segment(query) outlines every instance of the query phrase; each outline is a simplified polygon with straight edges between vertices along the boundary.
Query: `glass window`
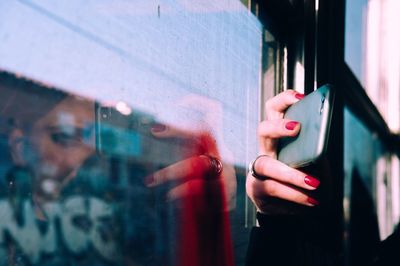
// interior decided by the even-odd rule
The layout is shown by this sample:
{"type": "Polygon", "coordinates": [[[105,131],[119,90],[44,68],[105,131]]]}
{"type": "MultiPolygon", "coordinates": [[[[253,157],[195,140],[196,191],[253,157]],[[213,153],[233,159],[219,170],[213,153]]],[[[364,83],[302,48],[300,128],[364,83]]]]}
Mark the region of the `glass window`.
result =
{"type": "Polygon", "coordinates": [[[350,1],[346,1],[346,12],[345,35],[345,62],[349,65],[353,72],[359,80],[363,83],[364,79],[363,73],[365,64],[365,55],[366,27],[366,19],[368,3],[369,0],[352,0],[350,1]]]}
{"type": "Polygon", "coordinates": [[[350,265],[362,265],[373,259],[368,257],[366,254],[373,255],[380,240],[383,240],[391,234],[399,222],[398,209],[398,192],[399,186],[398,157],[392,157],[390,152],[375,133],[370,131],[349,109],[345,108],[344,119],[344,168],[345,172],[344,187],[344,197],[345,231],[346,251],[349,255],[347,258],[350,265]]]}
{"type": "Polygon", "coordinates": [[[397,33],[400,20],[398,15],[400,11],[400,2],[395,0],[379,1],[381,0],[354,0],[350,1],[346,1],[345,46],[345,60],[354,74],[365,89],[371,99],[385,119],[390,129],[395,132],[399,132],[400,128],[400,108],[400,95],[399,91],[400,83],[398,76],[400,72],[400,52],[398,48],[400,45],[400,38],[397,33]]]}
{"type": "Polygon", "coordinates": [[[256,155],[256,129],[259,118],[262,26],[240,1],[218,1],[162,0],[155,1],[20,1],[0,3],[0,149],[7,152],[0,154],[1,187],[0,192],[0,211],[5,218],[0,220],[0,265],[57,265],[63,263],[79,265],[186,265],[189,260],[204,265],[220,265],[243,264],[249,231],[245,226],[245,178],[247,162],[256,155]]]}

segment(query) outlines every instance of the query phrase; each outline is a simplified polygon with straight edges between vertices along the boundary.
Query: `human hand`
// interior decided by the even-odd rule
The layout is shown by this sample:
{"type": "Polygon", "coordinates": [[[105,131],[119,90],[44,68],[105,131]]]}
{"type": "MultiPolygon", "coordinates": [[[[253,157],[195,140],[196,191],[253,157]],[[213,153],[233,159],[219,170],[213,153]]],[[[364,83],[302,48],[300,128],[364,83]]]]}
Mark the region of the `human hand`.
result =
{"type": "Polygon", "coordinates": [[[259,146],[260,156],[254,161],[253,166],[254,172],[261,178],[257,178],[249,172],[246,182],[246,190],[248,195],[254,203],[260,212],[269,214],[286,213],[281,204],[282,200],[291,202],[311,207],[320,204],[311,194],[319,185],[319,180],[296,169],[292,168],[277,160],[277,144],[280,137],[294,137],[300,132],[301,126],[298,122],[284,119],[284,113],[287,108],[301,99],[305,96],[292,90],[288,90],[279,94],[267,101],[265,106],[266,119],[259,124],[258,130],[259,146]]]}
{"type": "Polygon", "coordinates": [[[155,187],[167,183],[171,185],[166,196],[167,201],[172,201],[181,208],[178,214],[180,222],[177,245],[178,260],[176,265],[233,265],[233,255],[228,212],[235,207],[236,187],[236,179],[232,155],[224,144],[224,139],[222,135],[222,107],[220,103],[214,100],[197,95],[187,95],[178,103],[183,109],[184,114],[178,114],[182,121],[174,121],[174,125],[163,125],[157,124],[153,126],[151,131],[154,137],[169,140],[178,139],[189,145],[190,149],[182,149],[181,160],[158,171],[147,177],[145,181],[148,187],[155,187]],[[191,116],[187,114],[192,112],[196,114],[191,116]]]}
{"type": "Polygon", "coordinates": [[[221,202],[222,206],[213,206],[226,211],[233,209],[235,205],[236,189],[236,178],[234,168],[230,162],[232,161],[231,154],[224,144],[221,137],[222,109],[218,102],[196,95],[189,95],[184,98],[178,103],[179,107],[189,111],[195,111],[198,115],[196,121],[189,121],[183,122],[181,126],[162,124],[154,124],[151,130],[151,134],[158,139],[179,139],[188,144],[189,149],[183,150],[182,160],[153,173],[145,178],[145,184],[149,187],[154,187],[169,183],[173,185],[166,194],[166,200],[171,202],[190,197],[192,198],[211,197],[218,198],[215,202],[221,202]]]}

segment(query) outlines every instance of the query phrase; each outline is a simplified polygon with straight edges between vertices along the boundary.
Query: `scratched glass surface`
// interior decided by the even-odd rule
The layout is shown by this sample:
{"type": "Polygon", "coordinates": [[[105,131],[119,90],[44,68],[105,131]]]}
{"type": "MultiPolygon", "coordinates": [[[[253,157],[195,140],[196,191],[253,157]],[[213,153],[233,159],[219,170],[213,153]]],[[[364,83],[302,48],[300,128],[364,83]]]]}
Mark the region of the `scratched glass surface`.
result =
{"type": "Polygon", "coordinates": [[[262,25],[238,0],[83,1],[20,1],[0,1],[0,216],[0,265],[243,265],[247,242],[245,180],[246,165],[256,154],[256,128],[259,117],[259,91],[262,25]],[[223,170],[218,173],[218,160],[222,162],[223,170]]]}

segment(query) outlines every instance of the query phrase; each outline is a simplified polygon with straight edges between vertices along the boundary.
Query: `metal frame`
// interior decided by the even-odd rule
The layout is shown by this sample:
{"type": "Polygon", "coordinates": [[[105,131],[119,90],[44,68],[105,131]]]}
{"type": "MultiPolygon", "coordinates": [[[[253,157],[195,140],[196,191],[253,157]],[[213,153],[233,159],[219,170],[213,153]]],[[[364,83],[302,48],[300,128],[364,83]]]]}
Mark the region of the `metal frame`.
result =
{"type": "Polygon", "coordinates": [[[319,169],[320,173],[329,173],[323,177],[330,186],[323,191],[328,195],[324,206],[314,218],[318,219],[321,223],[320,227],[330,230],[324,230],[320,240],[333,252],[338,255],[338,264],[345,263],[343,255],[345,251],[343,233],[345,229],[343,207],[344,179],[344,108],[348,108],[367,126],[370,131],[375,132],[380,140],[387,146],[388,150],[399,156],[400,152],[400,136],[392,134],[378,110],[369,98],[367,94],[344,60],[346,0],[260,0],[252,2],[252,6],[256,5],[257,15],[266,28],[275,36],[280,45],[280,52],[287,48],[287,54],[280,54],[279,60],[281,66],[277,69],[278,75],[282,77],[274,93],[293,86],[293,79],[294,71],[293,62],[302,55],[305,70],[304,77],[304,90],[306,94],[327,83],[333,84],[336,89],[335,107],[331,125],[334,133],[330,136],[327,161],[323,169],[319,169]],[[295,46],[303,41],[301,49],[295,46]]]}

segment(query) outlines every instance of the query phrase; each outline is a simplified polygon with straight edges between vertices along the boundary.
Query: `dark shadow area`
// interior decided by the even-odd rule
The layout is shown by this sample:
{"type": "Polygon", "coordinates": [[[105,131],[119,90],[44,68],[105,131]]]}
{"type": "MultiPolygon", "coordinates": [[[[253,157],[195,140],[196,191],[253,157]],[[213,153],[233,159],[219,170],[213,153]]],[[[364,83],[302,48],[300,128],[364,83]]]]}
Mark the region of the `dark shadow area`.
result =
{"type": "Polygon", "coordinates": [[[350,256],[349,257],[350,265],[369,265],[373,260],[376,255],[380,240],[378,223],[373,199],[372,198],[371,193],[366,187],[360,174],[357,169],[354,169],[352,175],[352,187],[350,209],[349,251],[350,256]]]}

